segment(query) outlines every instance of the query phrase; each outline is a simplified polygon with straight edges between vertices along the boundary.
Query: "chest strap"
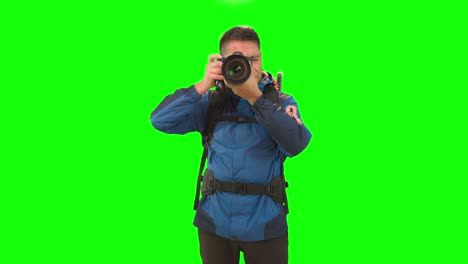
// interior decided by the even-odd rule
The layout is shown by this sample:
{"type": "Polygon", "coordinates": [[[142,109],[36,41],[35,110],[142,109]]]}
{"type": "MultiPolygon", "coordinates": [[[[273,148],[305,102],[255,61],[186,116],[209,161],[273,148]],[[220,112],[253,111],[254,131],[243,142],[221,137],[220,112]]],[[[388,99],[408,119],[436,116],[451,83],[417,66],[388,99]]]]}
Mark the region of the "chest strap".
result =
{"type": "Polygon", "coordinates": [[[206,170],[204,177],[203,175],[202,195],[209,195],[215,192],[215,191],[228,192],[240,194],[259,194],[268,195],[272,199],[282,205],[285,201],[283,194],[284,194],[284,190],[287,186],[287,182],[283,184],[282,177],[274,177],[270,184],[263,184],[245,183],[225,181],[221,181],[215,178],[213,172],[210,170],[206,170]]]}
{"type": "Polygon", "coordinates": [[[256,118],[251,117],[235,116],[223,116],[219,118],[217,118],[216,117],[215,122],[224,121],[234,122],[239,123],[257,123],[257,122],[256,118]]]}

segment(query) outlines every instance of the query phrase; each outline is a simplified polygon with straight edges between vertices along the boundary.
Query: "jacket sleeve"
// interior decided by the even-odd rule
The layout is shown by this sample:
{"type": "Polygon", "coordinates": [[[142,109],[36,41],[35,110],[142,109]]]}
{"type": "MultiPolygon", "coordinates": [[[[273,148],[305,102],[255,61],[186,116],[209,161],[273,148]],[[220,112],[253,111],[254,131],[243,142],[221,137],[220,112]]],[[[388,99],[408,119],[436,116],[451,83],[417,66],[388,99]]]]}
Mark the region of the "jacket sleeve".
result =
{"type": "Polygon", "coordinates": [[[253,104],[252,110],[256,113],[255,115],[258,122],[269,131],[273,138],[278,144],[281,151],[288,157],[292,157],[303,151],[308,144],[312,136],[310,132],[301,121],[297,104],[291,96],[288,96],[282,105],[274,104],[269,100],[262,96],[253,104]]]}
{"type": "Polygon", "coordinates": [[[168,95],[157,107],[151,114],[150,119],[154,128],[165,133],[174,134],[183,134],[195,131],[201,132],[204,130],[206,121],[206,113],[208,105],[208,93],[199,96],[193,85],[188,88],[177,89],[172,95],[168,95]]]}

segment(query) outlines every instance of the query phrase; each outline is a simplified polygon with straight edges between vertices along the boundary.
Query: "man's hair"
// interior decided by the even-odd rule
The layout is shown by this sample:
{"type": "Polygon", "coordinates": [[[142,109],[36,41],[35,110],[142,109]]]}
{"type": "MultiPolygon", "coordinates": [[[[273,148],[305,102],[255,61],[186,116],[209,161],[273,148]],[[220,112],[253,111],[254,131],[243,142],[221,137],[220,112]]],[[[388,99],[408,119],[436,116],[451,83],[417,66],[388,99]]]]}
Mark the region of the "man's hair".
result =
{"type": "Polygon", "coordinates": [[[250,27],[246,26],[237,26],[230,29],[222,35],[219,46],[220,51],[221,53],[222,49],[226,43],[232,40],[249,41],[255,41],[260,49],[260,40],[257,33],[250,27]]]}

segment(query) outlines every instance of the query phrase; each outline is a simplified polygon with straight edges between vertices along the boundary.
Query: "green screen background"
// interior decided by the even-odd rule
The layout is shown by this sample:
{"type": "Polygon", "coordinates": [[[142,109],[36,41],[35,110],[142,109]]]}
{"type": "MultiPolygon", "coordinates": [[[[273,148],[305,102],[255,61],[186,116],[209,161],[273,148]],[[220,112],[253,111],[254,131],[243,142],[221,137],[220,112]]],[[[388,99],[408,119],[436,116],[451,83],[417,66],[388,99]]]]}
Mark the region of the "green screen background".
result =
{"type": "Polygon", "coordinates": [[[218,53],[218,42],[222,33],[235,25],[250,25],[258,32],[262,43],[264,69],[274,74],[284,72],[283,90],[297,100],[304,123],[314,135],[306,151],[285,163],[290,206],[289,223],[290,263],[466,263],[466,136],[466,26],[466,10],[456,3],[419,2],[253,1],[218,1],[40,2],[21,2],[14,5],[1,4],[2,58],[1,91],[2,123],[1,208],[0,263],[200,263],[196,230],[192,224],[194,213],[192,207],[201,149],[199,134],[167,135],[153,129],[148,116],[161,100],[177,88],[187,87],[202,79],[209,54],[218,53]]]}

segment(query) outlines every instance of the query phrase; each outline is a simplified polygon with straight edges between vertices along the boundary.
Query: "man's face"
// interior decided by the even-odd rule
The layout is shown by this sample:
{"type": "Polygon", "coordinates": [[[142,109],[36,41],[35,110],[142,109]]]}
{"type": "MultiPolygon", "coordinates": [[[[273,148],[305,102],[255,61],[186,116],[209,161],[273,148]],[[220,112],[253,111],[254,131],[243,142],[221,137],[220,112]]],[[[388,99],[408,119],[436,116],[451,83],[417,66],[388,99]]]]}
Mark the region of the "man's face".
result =
{"type": "Polygon", "coordinates": [[[222,54],[221,55],[225,58],[231,55],[235,52],[241,52],[246,57],[250,58],[252,63],[252,71],[259,82],[261,80],[262,70],[261,53],[258,46],[256,42],[252,41],[247,41],[231,40],[226,43],[222,49],[222,54]]]}

